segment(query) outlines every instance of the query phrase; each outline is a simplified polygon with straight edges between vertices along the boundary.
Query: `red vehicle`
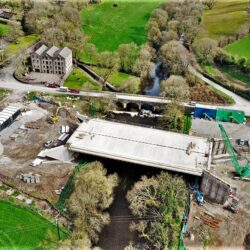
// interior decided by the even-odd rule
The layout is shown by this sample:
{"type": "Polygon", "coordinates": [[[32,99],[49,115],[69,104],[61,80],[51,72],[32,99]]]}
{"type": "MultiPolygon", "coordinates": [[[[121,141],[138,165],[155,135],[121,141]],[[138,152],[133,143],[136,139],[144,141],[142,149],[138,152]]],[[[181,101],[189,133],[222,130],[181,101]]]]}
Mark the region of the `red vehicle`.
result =
{"type": "Polygon", "coordinates": [[[58,88],[60,85],[56,83],[49,83],[45,84],[47,86],[45,87],[52,88],[58,88]]]}
{"type": "Polygon", "coordinates": [[[69,92],[72,93],[79,94],[80,92],[80,90],[76,89],[69,89],[69,92]]]}

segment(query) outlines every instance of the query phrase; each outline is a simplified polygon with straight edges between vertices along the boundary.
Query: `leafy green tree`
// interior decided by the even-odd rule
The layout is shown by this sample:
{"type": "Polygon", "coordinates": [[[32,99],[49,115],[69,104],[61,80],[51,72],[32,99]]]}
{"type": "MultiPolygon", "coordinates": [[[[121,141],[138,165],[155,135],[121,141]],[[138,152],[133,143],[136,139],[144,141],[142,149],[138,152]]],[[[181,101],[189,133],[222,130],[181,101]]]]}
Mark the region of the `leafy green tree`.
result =
{"type": "Polygon", "coordinates": [[[120,63],[118,54],[115,52],[111,52],[105,51],[107,52],[101,52],[97,57],[97,63],[102,69],[100,73],[101,76],[103,80],[103,84],[105,87],[105,84],[111,74],[116,71],[119,70],[120,63]]]}
{"type": "Polygon", "coordinates": [[[142,220],[139,222],[133,222],[131,225],[131,229],[138,232],[140,237],[144,239],[147,243],[147,249],[171,249],[178,241],[178,236],[180,231],[182,212],[184,208],[187,194],[186,186],[182,178],[175,176],[173,176],[165,172],[161,172],[161,174],[150,178],[143,176],[140,181],[136,182],[134,186],[127,194],[127,198],[129,202],[129,207],[133,215],[140,218],[147,218],[147,220],[142,220]]]}
{"type": "Polygon", "coordinates": [[[126,79],[122,81],[121,85],[118,90],[123,92],[135,94],[139,92],[140,90],[140,80],[137,78],[133,77],[130,77],[126,78],[126,79]]]}
{"type": "Polygon", "coordinates": [[[129,44],[121,44],[118,49],[118,52],[120,60],[120,69],[128,73],[132,73],[137,57],[138,53],[137,54],[138,49],[136,44],[133,42],[129,44]]]}
{"type": "Polygon", "coordinates": [[[110,216],[105,210],[112,204],[113,200],[113,193],[114,189],[118,184],[118,176],[115,174],[107,175],[107,171],[100,162],[94,162],[89,164],[87,168],[81,169],[77,176],[75,183],[74,190],[69,199],[68,204],[71,213],[73,218],[74,224],[74,231],[73,235],[76,240],[86,240],[86,233],[91,241],[96,243],[98,240],[98,235],[101,231],[104,226],[108,224],[110,220],[110,216]]]}
{"type": "Polygon", "coordinates": [[[181,75],[183,75],[187,70],[187,68],[190,62],[190,57],[189,53],[186,49],[180,42],[176,41],[170,41],[162,46],[160,50],[160,55],[162,59],[164,69],[165,69],[168,74],[181,75]]]}
{"type": "Polygon", "coordinates": [[[161,95],[170,99],[173,101],[179,102],[182,101],[187,101],[189,98],[189,86],[186,81],[183,77],[179,76],[172,75],[166,80],[161,81],[161,95]]]}
{"type": "Polygon", "coordinates": [[[160,121],[163,127],[169,130],[177,131],[182,132],[184,128],[184,110],[182,106],[175,102],[171,102],[173,103],[168,104],[164,110],[163,112],[163,116],[160,119],[160,121]]]}

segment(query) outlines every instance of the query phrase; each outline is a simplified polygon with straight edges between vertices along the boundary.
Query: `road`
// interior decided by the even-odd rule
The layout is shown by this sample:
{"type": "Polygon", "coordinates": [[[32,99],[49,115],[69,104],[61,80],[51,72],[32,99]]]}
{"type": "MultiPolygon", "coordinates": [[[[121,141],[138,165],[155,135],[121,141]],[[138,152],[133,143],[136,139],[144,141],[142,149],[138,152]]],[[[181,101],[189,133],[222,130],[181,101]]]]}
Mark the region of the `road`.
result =
{"type": "Polygon", "coordinates": [[[237,110],[241,110],[244,111],[247,116],[250,116],[250,102],[227,89],[217,84],[209,79],[205,77],[200,73],[196,71],[193,67],[189,66],[189,71],[203,81],[215,88],[223,92],[234,99],[235,103],[235,104],[229,106],[225,106],[223,107],[233,109],[237,110]]]}
{"type": "MultiPolygon", "coordinates": [[[[56,94],[61,93],[59,94],[65,94],[69,95],[69,93],[61,92],[58,89],[48,88],[42,85],[34,84],[32,85],[21,83],[14,78],[13,75],[16,65],[13,61],[9,66],[3,69],[0,75],[0,88],[2,88],[24,92],[32,91],[49,93],[56,94]]],[[[79,96],[90,97],[102,98],[104,97],[108,98],[112,98],[125,101],[138,102],[142,102],[162,104],[166,104],[170,102],[170,101],[162,97],[157,97],[141,95],[135,95],[122,93],[108,92],[93,92],[81,91],[79,96]]],[[[235,105],[225,106],[222,107],[226,108],[244,111],[247,116],[250,116],[250,102],[235,94],[206,78],[202,75],[192,68],[189,68],[191,72],[205,82],[232,97],[235,101],[235,105]]],[[[216,105],[209,105],[199,104],[202,106],[208,108],[221,108],[222,106],[216,105]]],[[[188,103],[183,103],[184,105],[188,105],[188,103]]],[[[18,62],[18,58],[14,61],[18,62]]]]}

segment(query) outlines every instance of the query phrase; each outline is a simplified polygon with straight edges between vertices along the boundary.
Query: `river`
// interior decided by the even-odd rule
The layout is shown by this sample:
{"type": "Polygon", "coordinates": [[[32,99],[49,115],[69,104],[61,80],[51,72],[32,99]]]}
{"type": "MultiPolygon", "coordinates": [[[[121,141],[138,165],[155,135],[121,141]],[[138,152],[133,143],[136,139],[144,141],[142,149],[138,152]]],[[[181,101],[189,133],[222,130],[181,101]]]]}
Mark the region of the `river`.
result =
{"type": "Polygon", "coordinates": [[[150,71],[150,77],[152,80],[152,81],[145,84],[142,87],[143,94],[151,96],[159,96],[160,94],[160,84],[161,80],[166,79],[167,77],[167,75],[163,73],[162,68],[162,63],[160,62],[156,62],[150,71]]]}

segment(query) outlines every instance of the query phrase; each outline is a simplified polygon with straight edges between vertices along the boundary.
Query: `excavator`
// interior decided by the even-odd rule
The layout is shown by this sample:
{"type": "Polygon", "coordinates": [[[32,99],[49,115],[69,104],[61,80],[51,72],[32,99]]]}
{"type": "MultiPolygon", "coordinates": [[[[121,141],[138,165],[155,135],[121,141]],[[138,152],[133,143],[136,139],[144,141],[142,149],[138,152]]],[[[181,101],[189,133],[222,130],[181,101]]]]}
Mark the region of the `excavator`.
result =
{"type": "Polygon", "coordinates": [[[58,120],[59,119],[58,116],[59,112],[61,109],[62,108],[61,103],[56,104],[58,105],[58,106],[55,113],[51,116],[49,117],[48,122],[48,123],[53,124],[55,124],[58,120]]]}
{"type": "Polygon", "coordinates": [[[250,176],[250,166],[248,162],[245,166],[240,165],[237,158],[237,155],[232,145],[225,129],[223,125],[221,124],[219,124],[219,127],[221,131],[222,138],[226,147],[228,153],[230,154],[231,160],[234,166],[237,173],[240,177],[242,179],[247,177],[250,176]]]}

